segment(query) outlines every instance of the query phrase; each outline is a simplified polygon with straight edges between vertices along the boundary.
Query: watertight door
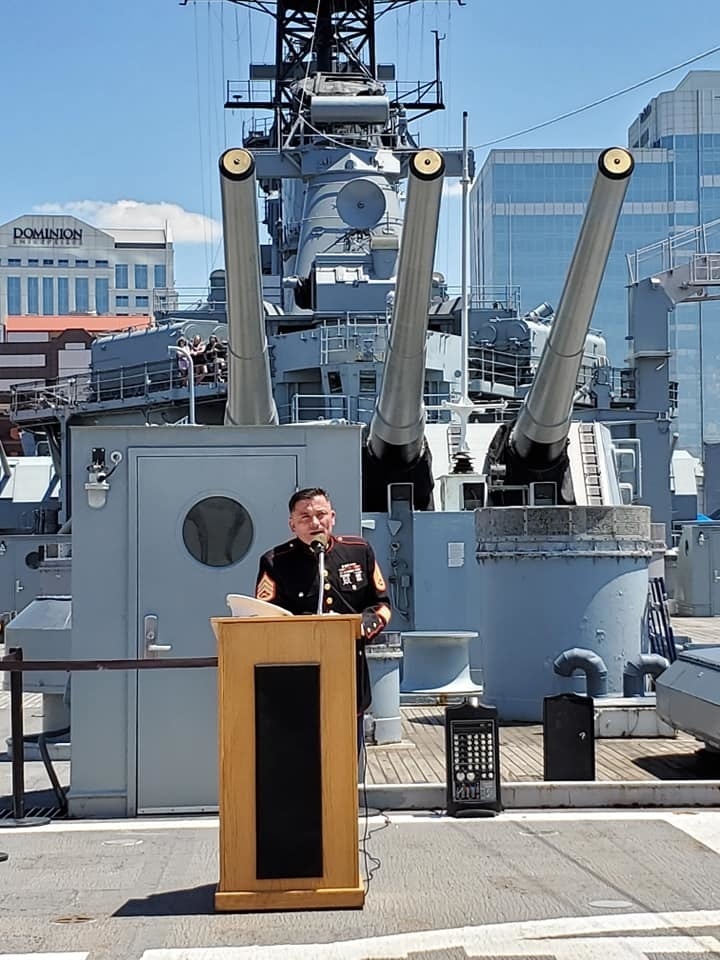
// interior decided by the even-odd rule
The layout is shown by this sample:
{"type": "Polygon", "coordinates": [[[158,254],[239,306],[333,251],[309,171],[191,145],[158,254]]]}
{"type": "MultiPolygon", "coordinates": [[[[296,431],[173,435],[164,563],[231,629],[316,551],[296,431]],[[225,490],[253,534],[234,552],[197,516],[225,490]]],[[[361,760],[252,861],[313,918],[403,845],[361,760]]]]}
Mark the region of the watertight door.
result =
{"type": "MultiPolygon", "coordinates": [[[[229,455],[226,448],[138,457],[136,482],[136,557],[129,576],[136,576],[137,605],[130,615],[135,618],[138,658],[166,659],[216,656],[216,644],[208,618],[228,615],[224,597],[229,593],[253,593],[259,554],[289,537],[286,504],[297,483],[297,457],[287,450],[273,456],[266,448],[229,455]]],[[[217,809],[217,702],[215,669],[142,669],[137,676],[137,715],[136,788],[137,812],[203,811],[217,809]]]]}

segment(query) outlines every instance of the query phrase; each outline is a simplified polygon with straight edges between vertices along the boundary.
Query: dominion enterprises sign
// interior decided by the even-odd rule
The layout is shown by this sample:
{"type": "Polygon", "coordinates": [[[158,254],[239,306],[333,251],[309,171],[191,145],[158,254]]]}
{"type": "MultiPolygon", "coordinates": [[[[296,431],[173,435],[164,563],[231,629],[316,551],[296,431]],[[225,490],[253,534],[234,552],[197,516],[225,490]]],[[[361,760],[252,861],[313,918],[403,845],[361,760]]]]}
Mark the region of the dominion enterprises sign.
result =
{"type": "Polygon", "coordinates": [[[32,227],[14,226],[13,231],[13,243],[48,243],[71,244],[82,244],[83,229],[64,227],[51,228],[47,227],[32,227]]]}

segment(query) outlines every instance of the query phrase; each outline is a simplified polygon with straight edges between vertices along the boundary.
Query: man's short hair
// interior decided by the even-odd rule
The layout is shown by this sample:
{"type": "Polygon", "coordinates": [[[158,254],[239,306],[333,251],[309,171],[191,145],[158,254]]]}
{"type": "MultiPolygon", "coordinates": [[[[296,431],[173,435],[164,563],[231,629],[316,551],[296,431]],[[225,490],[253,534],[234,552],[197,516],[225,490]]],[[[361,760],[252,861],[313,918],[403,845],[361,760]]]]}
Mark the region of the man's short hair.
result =
{"type": "Polygon", "coordinates": [[[319,487],[314,487],[310,488],[306,488],[296,491],[291,497],[288,504],[289,513],[292,514],[293,511],[298,502],[311,499],[317,496],[322,496],[329,500],[329,496],[325,490],[319,487]]]}

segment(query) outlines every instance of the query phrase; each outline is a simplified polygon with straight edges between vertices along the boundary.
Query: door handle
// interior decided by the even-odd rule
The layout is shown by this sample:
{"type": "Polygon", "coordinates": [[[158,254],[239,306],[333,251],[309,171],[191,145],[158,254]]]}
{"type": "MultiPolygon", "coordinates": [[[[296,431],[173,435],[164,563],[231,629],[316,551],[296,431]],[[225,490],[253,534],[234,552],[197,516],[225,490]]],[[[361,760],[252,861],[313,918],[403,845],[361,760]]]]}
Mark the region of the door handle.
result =
{"type": "Polygon", "coordinates": [[[716,569],[713,572],[713,578],[715,582],[720,582],[720,571],[716,569]]]}
{"type": "Polygon", "coordinates": [[[158,617],[155,615],[146,615],[144,618],[144,638],[146,654],[154,654],[168,652],[172,649],[172,644],[160,644],[156,642],[158,637],[158,617]]]}

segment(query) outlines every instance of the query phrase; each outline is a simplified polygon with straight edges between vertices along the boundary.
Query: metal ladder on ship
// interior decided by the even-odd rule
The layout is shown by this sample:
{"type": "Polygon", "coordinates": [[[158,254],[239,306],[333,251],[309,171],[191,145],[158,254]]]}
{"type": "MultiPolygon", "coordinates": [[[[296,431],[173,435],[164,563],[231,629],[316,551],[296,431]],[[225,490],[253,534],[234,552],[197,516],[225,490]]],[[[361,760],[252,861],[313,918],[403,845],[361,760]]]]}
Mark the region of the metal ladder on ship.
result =
{"type": "Polygon", "coordinates": [[[602,505],[603,502],[596,432],[592,423],[579,423],[580,452],[583,469],[588,505],[602,505]]]}
{"type": "Polygon", "coordinates": [[[648,633],[651,652],[662,656],[672,663],[677,659],[677,651],[667,603],[668,598],[663,577],[650,578],[649,583],[647,615],[648,623],[648,633]]]}

